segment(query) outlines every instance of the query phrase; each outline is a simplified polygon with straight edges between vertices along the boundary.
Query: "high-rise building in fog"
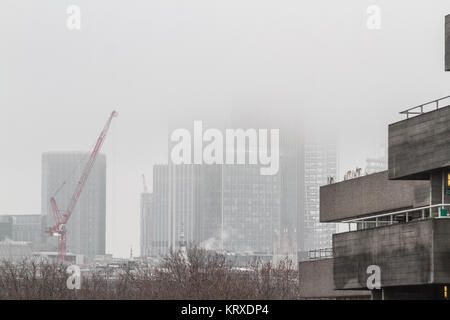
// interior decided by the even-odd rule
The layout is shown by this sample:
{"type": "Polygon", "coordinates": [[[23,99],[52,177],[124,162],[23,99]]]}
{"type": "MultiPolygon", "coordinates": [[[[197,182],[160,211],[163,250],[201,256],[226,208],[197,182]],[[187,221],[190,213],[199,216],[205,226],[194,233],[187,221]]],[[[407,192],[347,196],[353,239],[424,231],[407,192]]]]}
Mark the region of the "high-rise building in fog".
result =
{"type": "Polygon", "coordinates": [[[168,165],[155,165],[153,168],[153,182],[152,205],[151,210],[152,214],[149,223],[153,224],[155,232],[150,238],[150,255],[163,255],[168,253],[170,245],[169,242],[170,237],[169,232],[169,224],[168,205],[169,201],[168,194],[169,190],[168,169],[168,165]]]}
{"type": "MultiPolygon", "coordinates": [[[[67,224],[67,252],[84,255],[90,257],[105,253],[106,213],[106,158],[103,154],[99,154],[89,176],[71,217],[67,224]]],[[[49,200],[51,196],[55,197],[59,209],[63,210],[67,207],[90,154],[86,152],[47,152],[42,155],[42,193],[41,202],[44,228],[46,229],[55,223],[49,200]]],[[[57,250],[57,238],[44,234],[47,250],[57,250]]]]}
{"type": "Polygon", "coordinates": [[[185,243],[199,245],[209,249],[214,248],[218,249],[220,234],[221,212],[221,166],[195,165],[168,165],[168,204],[169,242],[172,247],[177,248],[181,234],[183,234],[185,243]]]}
{"type": "Polygon", "coordinates": [[[336,232],[336,226],[333,224],[324,224],[319,221],[320,198],[319,193],[320,186],[327,184],[328,177],[337,177],[338,172],[337,149],[335,144],[321,141],[306,140],[302,147],[301,161],[303,174],[303,203],[299,213],[298,230],[298,251],[304,252],[331,247],[331,240],[332,234],[336,232]]]}
{"type": "MultiPolygon", "coordinates": [[[[260,175],[260,165],[166,165],[168,173],[164,184],[167,190],[167,199],[163,200],[167,208],[161,208],[167,213],[168,235],[169,246],[176,247],[179,235],[183,232],[186,243],[199,244],[209,249],[223,250],[235,253],[257,253],[281,258],[288,256],[293,259],[297,259],[297,252],[329,247],[331,239],[331,234],[334,230],[332,225],[323,225],[319,223],[319,187],[327,183],[327,176],[337,177],[337,157],[335,144],[305,140],[294,116],[288,119],[276,113],[269,115],[260,113],[255,108],[246,110],[235,108],[230,116],[216,122],[216,126],[219,130],[256,128],[269,129],[279,129],[280,137],[279,151],[280,155],[278,173],[272,176],[260,175]]],[[[180,127],[192,132],[193,122],[183,121],[180,127]]],[[[161,201],[162,197],[153,194],[153,202],[161,201]]],[[[169,140],[169,155],[174,143],[169,140]]],[[[203,123],[203,129],[212,128],[207,123],[203,123]]],[[[154,181],[154,188],[162,183],[154,181]]]]}
{"type": "Polygon", "coordinates": [[[141,256],[152,256],[152,244],[155,240],[151,238],[156,235],[155,225],[156,220],[152,216],[152,194],[145,190],[141,193],[141,197],[140,208],[141,208],[140,215],[140,244],[141,256]]]}
{"type": "Polygon", "coordinates": [[[241,253],[273,254],[275,245],[283,230],[280,230],[280,179],[278,174],[274,175],[260,175],[260,165],[223,165],[223,249],[230,252],[241,253]]]}
{"type": "Polygon", "coordinates": [[[170,248],[178,249],[181,236],[188,245],[198,245],[207,249],[220,249],[221,243],[221,166],[183,165],[155,165],[153,169],[153,194],[143,193],[141,197],[141,245],[142,255],[149,256],[157,256],[167,254],[170,248]]]}
{"type": "Polygon", "coordinates": [[[366,161],[366,169],[365,173],[367,174],[371,174],[381,172],[387,170],[387,156],[380,156],[382,157],[367,158],[366,161]]]}
{"type": "Polygon", "coordinates": [[[223,165],[201,165],[199,168],[199,176],[200,180],[199,187],[199,213],[196,217],[196,240],[202,248],[210,250],[217,250],[222,248],[222,207],[223,197],[222,193],[223,179],[223,165]]]}
{"type": "Polygon", "coordinates": [[[246,252],[273,253],[274,242],[280,229],[280,189],[278,175],[272,176],[261,176],[258,165],[159,165],[154,167],[154,176],[153,192],[151,196],[151,210],[148,206],[147,201],[149,194],[141,194],[141,223],[142,241],[146,241],[148,245],[142,244],[143,255],[155,256],[167,253],[169,247],[178,248],[181,235],[184,241],[190,245],[198,245],[209,250],[224,250],[234,252],[246,252]]]}
{"type": "Polygon", "coordinates": [[[39,248],[43,237],[42,220],[42,216],[37,214],[32,215],[0,215],[0,240],[7,238],[14,241],[23,241],[32,243],[34,248],[39,248]]]}
{"type": "Polygon", "coordinates": [[[23,241],[30,242],[36,245],[40,244],[43,238],[42,219],[42,215],[33,214],[35,215],[12,215],[12,240],[17,241],[23,241]]]}
{"type": "Polygon", "coordinates": [[[386,146],[381,146],[383,147],[380,147],[377,153],[374,157],[367,158],[366,160],[366,164],[365,173],[367,174],[371,174],[376,173],[387,170],[388,166],[388,159],[386,146]]]}
{"type": "MultiPolygon", "coordinates": [[[[274,176],[261,176],[257,166],[248,165],[241,168],[234,168],[230,165],[230,172],[242,174],[242,177],[235,180],[235,184],[229,186],[232,196],[243,200],[246,196],[250,202],[241,201],[235,208],[242,213],[242,216],[235,216],[233,220],[237,225],[240,221],[245,225],[250,219],[256,224],[250,229],[271,230],[260,236],[261,244],[255,245],[254,233],[242,232],[240,245],[237,240],[233,240],[233,248],[238,248],[270,255],[277,259],[288,256],[295,260],[297,252],[297,228],[300,186],[299,181],[299,164],[298,159],[300,146],[299,141],[299,124],[296,120],[296,116],[287,117],[279,108],[273,108],[262,113],[257,106],[249,107],[232,108],[228,127],[245,129],[252,128],[274,130],[279,130],[279,170],[274,176]],[[238,192],[233,187],[240,189],[246,194],[239,196],[238,192]],[[255,191],[246,189],[250,184],[255,191]],[[272,219],[266,219],[268,214],[272,219]]],[[[224,189],[224,206],[226,200],[237,202],[227,195],[224,189]]],[[[224,214],[224,229],[226,226],[226,218],[224,214]]]]}
{"type": "Polygon", "coordinates": [[[280,168],[279,172],[280,186],[280,211],[280,225],[277,239],[275,243],[274,254],[277,259],[282,259],[287,256],[294,261],[297,259],[298,238],[298,225],[299,211],[302,204],[303,189],[301,163],[299,160],[301,155],[301,146],[299,137],[295,130],[285,129],[280,130],[280,168]]]}
{"type": "Polygon", "coordinates": [[[330,247],[331,236],[335,231],[335,225],[319,223],[319,186],[327,184],[327,177],[337,177],[338,169],[336,144],[310,141],[303,142],[294,136],[289,138],[282,136],[280,144],[280,171],[274,176],[265,176],[260,174],[259,165],[169,165],[155,166],[151,220],[153,235],[158,234],[152,243],[149,255],[166,254],[169,247],[177,248],[181,233],[187,243],[200,245],[209,249],[223,250],[235,253],[246,253],[271,254],[278,257],[288,256],[295,259],[297,251],[303,252],[330,247]]]}
{"type": "Polygon", "coordinates": [[[195,227],[197,218],[196,217],[199,211],[199,199],[198,195],[199,189],[199,173],[198,166],[192,165],[168,165],[168,171],[169,191],[168,198],[169,238],[169,243],[171,247],[176,248],[183,232],[185,241],[190,244],[198,244],[195,227]]]}
{"type": "Polygon", "coordinates": [[[0,241],[2,241],[6,239],[12,239],[12,216],[2,215],[0,217],[0,241]]]}

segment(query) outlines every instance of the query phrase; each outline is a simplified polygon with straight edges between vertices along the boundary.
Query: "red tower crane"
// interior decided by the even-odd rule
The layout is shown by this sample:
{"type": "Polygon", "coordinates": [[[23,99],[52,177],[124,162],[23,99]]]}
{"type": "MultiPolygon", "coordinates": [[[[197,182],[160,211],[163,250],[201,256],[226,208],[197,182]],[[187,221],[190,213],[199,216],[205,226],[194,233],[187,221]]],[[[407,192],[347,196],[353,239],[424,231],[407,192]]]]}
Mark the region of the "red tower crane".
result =
{"type": "Polygon", "coordinates": [[[71,216],[73,211],[82,192],[98,154],[105,139],[113,118],[119,114],[115,111],[113,111],[100,134],[87,162],[82,172],[82,174],[77,184],[68,206],[66,210],[63,212],[59,210],[54,196],[50,197],[50,202],[55,221],[55,225],[49,228],[46,232],[59,237],[58,245],[59,257],[64,262],[66,254],[66,231],[67,233],[66,225],[71,216]]]}

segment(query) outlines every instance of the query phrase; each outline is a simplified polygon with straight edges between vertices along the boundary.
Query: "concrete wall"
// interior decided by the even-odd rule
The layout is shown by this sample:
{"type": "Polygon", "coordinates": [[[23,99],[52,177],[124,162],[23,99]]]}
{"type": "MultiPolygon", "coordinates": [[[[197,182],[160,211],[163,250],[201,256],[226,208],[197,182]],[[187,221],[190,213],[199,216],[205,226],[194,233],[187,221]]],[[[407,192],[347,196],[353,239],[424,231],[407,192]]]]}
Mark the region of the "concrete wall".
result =
{"type": "Polygon", "coordinates": [[[367,290],[335,290],[333,278],[333,259],[325,259],[321,260],[309,261],[299,263],[300,289],[300,297],[306,299],[329,299],[362,298],[371,298],[371,292],[367,290]]]}
{"type": "Polygon", "coordinates": [[[366,283],[368,278],[367,267],[371,265],[378,265],[381,270],[381,287],[388,287],[433,284],[450,282],[450,231],[450,219],[431,219],[426,220],[390,226],[333,235],[334,262],[333,269],[335,288],[340,289],[358,289],[367,287],[366,283]]]}
{"type": "Polygon", "coordinates": [[[389,125],[389,138],[388,153],[389,179],[428,179],[431,171],[450,166],[450,108],[449,106],[389,125]]]}
{"type": "Polygon", "coordinates": [[[418,206],[423,206],[429,204],[429,191],[430,185],[429,181],[394,181],[388,180],[388,171],[383,172],[320,187],[320,222],[332,222],[377,213],[396,210],[418,206]]]}
{"type": "Polygon", "coordinates": [[[447,15],[445,19],[445,40],[446,38],[445,45],[445,69],[446,71],[450,71],[450,15],[447,15]]]}
{"type": "Polygon", "coordinates": [[[446,284],[450,284],[450,219],[442,219],[438,220],[434,220],[433,229],[433,262],[434,260],[433,269],[433,277],[432,279],[434,283],[446,284]]]}

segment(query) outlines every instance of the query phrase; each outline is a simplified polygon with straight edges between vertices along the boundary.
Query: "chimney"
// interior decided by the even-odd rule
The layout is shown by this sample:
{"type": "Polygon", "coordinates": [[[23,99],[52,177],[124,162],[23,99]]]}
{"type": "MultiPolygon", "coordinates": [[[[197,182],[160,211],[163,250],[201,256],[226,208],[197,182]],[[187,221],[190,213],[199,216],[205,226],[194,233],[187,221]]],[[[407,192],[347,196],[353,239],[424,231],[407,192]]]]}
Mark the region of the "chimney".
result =
{"type": "Polygon", "coordinates": [[[447,15],[445,19],[445,69],[446,71],[450,71],[450,15],[447,15]]]}

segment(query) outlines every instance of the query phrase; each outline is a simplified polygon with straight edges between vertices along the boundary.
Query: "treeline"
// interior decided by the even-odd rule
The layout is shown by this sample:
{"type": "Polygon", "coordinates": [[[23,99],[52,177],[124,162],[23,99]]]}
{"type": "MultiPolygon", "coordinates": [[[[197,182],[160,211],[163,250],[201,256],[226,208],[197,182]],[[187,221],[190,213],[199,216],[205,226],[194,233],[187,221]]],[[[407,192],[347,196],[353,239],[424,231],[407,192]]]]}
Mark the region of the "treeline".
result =
{"type": "Polygon", "coordinates": [[[26,299],[30,300],[41,299],[181,299],[233,299],[237,300],[254,299],[296,299],[298,295],[298,274],[294,267],[293,262],[287,259],[283,260],[276,265],[255,261],[249,264],[248,268],[234,268],[232,263],[228,261],[224,255],[217,253],[208,253],[202,249],[193,247],[188,249],[185,253],[178,251],[169,253],[162,261],[158,267],[151,267],[123,268],[116,278],[112,279],[97,271],[92,271],[87,275],[82,276],[80,289],[70,290],[67,286],[67,266],[60,263],[38,262],[24,260],[20,263],[0,262],[0,299],[26,299]]]}

